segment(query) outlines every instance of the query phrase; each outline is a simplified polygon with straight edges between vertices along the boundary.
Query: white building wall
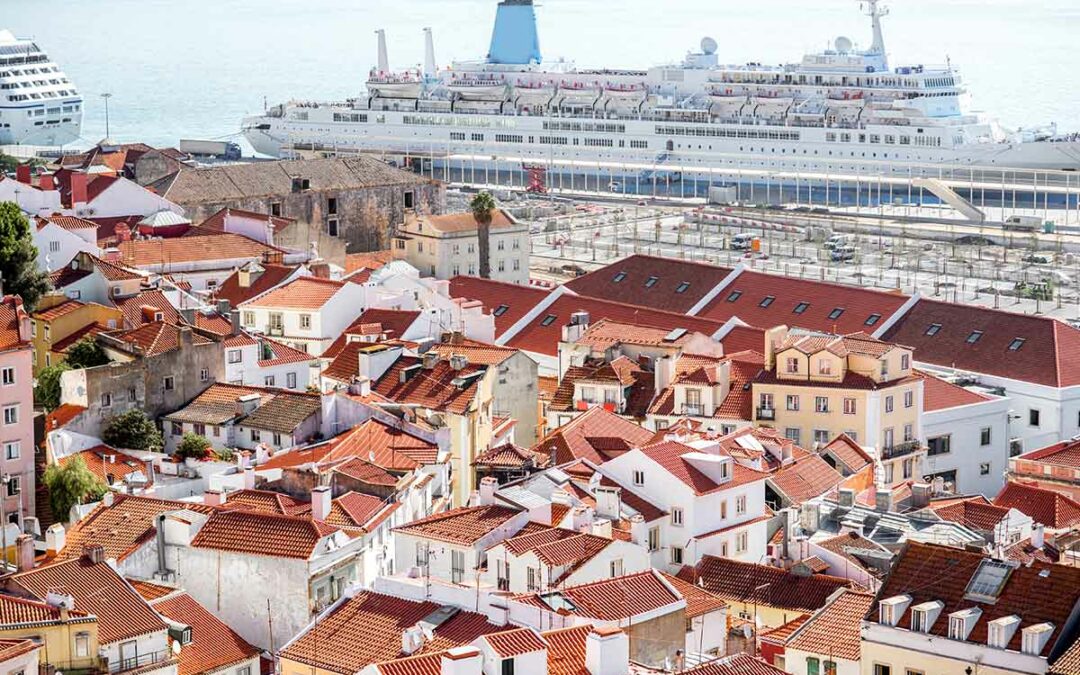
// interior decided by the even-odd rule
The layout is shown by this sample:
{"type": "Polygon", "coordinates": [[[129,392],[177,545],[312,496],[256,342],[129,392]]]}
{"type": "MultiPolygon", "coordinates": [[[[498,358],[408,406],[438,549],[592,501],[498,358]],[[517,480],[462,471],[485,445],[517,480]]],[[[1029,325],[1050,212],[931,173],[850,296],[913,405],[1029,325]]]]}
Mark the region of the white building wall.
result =
{"type": "Polygon", "coordinates": [[[183,208],[129,180],[119,177],[115,182],[89,203],[76,205],[75,214],[81,217],[94,217],[98,218],[140,215],[145,216],[161,211],[166,210],[183,215],[183,208]]]}
{"type": "Polygon", "coordinates": [[[41,228],[31,227],[33,242],[38,251],[37,265],[39,269],[52,272],[66,265],[78,252],[86,252],[96,256],[101,256],[101,249],[94,243],[89,242],[75,233],[60,227],[52,223],[48,223],[41,228]]]}
{"type": "Polygon", "coordinates": [[[860,675],[860,662],[836,658],[827,654],[815,654],[786,647],[784,657],[784,670],[792,675],[809,675],[807,659],[811,657],[819,659],[820,664],[819,673],[826,672],[824,665],[825,661],[833,661],[836,665],[836,675],[860,675]]]}
{"type": "Polygon", "coordinates": [[[952,471],[956,471],[956,492],[964,494],[995,495],[1004,484],[1004,476],[1008,468],[1009,450],[1009,412],[1011,405],[1009,399],[1001,398],[986,402],[927,412],[923,413],[923,432],[926,440],[944,436],[950,436],[950,450],[946,453],[926,456],[924,471],[929,475],[952,471]],[[982,445],[982,431],[990,429],[990,444],[982,445]]]}
{"type": "Polygon", "coordinates": [[[727,610],[720,610],[692,618],[691,623],[691,630],[686,633],[686,653],[695,653],[724,655],[726,651],[727,621],[727,610]]]}

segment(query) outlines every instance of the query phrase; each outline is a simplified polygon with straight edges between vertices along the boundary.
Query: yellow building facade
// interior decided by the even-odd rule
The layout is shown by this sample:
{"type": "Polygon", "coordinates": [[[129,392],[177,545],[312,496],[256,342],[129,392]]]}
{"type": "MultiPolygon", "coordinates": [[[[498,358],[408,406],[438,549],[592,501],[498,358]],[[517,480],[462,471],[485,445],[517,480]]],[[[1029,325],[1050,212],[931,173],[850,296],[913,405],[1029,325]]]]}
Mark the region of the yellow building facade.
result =
{"type": "Polygon", "coordinates": [[[60,295],[50,295],[42,298],[36,310],[31,317],[32,342],[34,350],[33,367],[35,374],[44,368],[63,362],[66,357],[64,351],[82,337],[91,336],[97,331],[118,329],[123,327],[123,313],[118,309],[94,303],[85,303],[60,295]]]}

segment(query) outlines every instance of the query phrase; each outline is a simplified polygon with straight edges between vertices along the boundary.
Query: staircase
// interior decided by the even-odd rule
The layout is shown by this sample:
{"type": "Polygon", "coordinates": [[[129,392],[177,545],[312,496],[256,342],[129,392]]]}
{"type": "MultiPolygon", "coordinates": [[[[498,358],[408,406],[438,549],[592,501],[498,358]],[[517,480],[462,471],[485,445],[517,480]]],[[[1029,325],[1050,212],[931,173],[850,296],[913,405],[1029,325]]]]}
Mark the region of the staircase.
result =
{"type": "Polygon", "coordinates": [[[982,223],[985,219],[985,214],[951,188],[944,184],[941,180],[932,178],[915,178],[912,184],[916,187],[926,189],[971,221],[982,223]]]}

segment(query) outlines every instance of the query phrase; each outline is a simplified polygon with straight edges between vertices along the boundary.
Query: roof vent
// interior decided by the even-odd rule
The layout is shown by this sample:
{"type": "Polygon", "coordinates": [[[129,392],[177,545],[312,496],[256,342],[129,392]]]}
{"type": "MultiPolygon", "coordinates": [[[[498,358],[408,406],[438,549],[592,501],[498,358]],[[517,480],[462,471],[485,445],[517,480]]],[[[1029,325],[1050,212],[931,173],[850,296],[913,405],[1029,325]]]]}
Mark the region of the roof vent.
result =
{"type": "Polygon", "coordinates": [[[404,367],[399,373],[399,382],[403,384],[412,379],[423,368],[423,364],[417,363],[404,367]]]}

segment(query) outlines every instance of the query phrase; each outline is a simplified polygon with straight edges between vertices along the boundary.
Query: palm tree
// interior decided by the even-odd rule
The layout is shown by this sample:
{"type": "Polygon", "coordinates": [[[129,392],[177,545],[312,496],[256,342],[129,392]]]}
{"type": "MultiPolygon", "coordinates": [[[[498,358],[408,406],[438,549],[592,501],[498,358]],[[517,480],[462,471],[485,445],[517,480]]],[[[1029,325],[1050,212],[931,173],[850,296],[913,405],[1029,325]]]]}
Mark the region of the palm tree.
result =
{"type": "Polygon", "coordinates": [[[496,205],[494,198],[487,191],[481,191],[470,201],[470,208],[478,227],[479,276],[483,278],[490,278],[490,227],[496,205]]]}

